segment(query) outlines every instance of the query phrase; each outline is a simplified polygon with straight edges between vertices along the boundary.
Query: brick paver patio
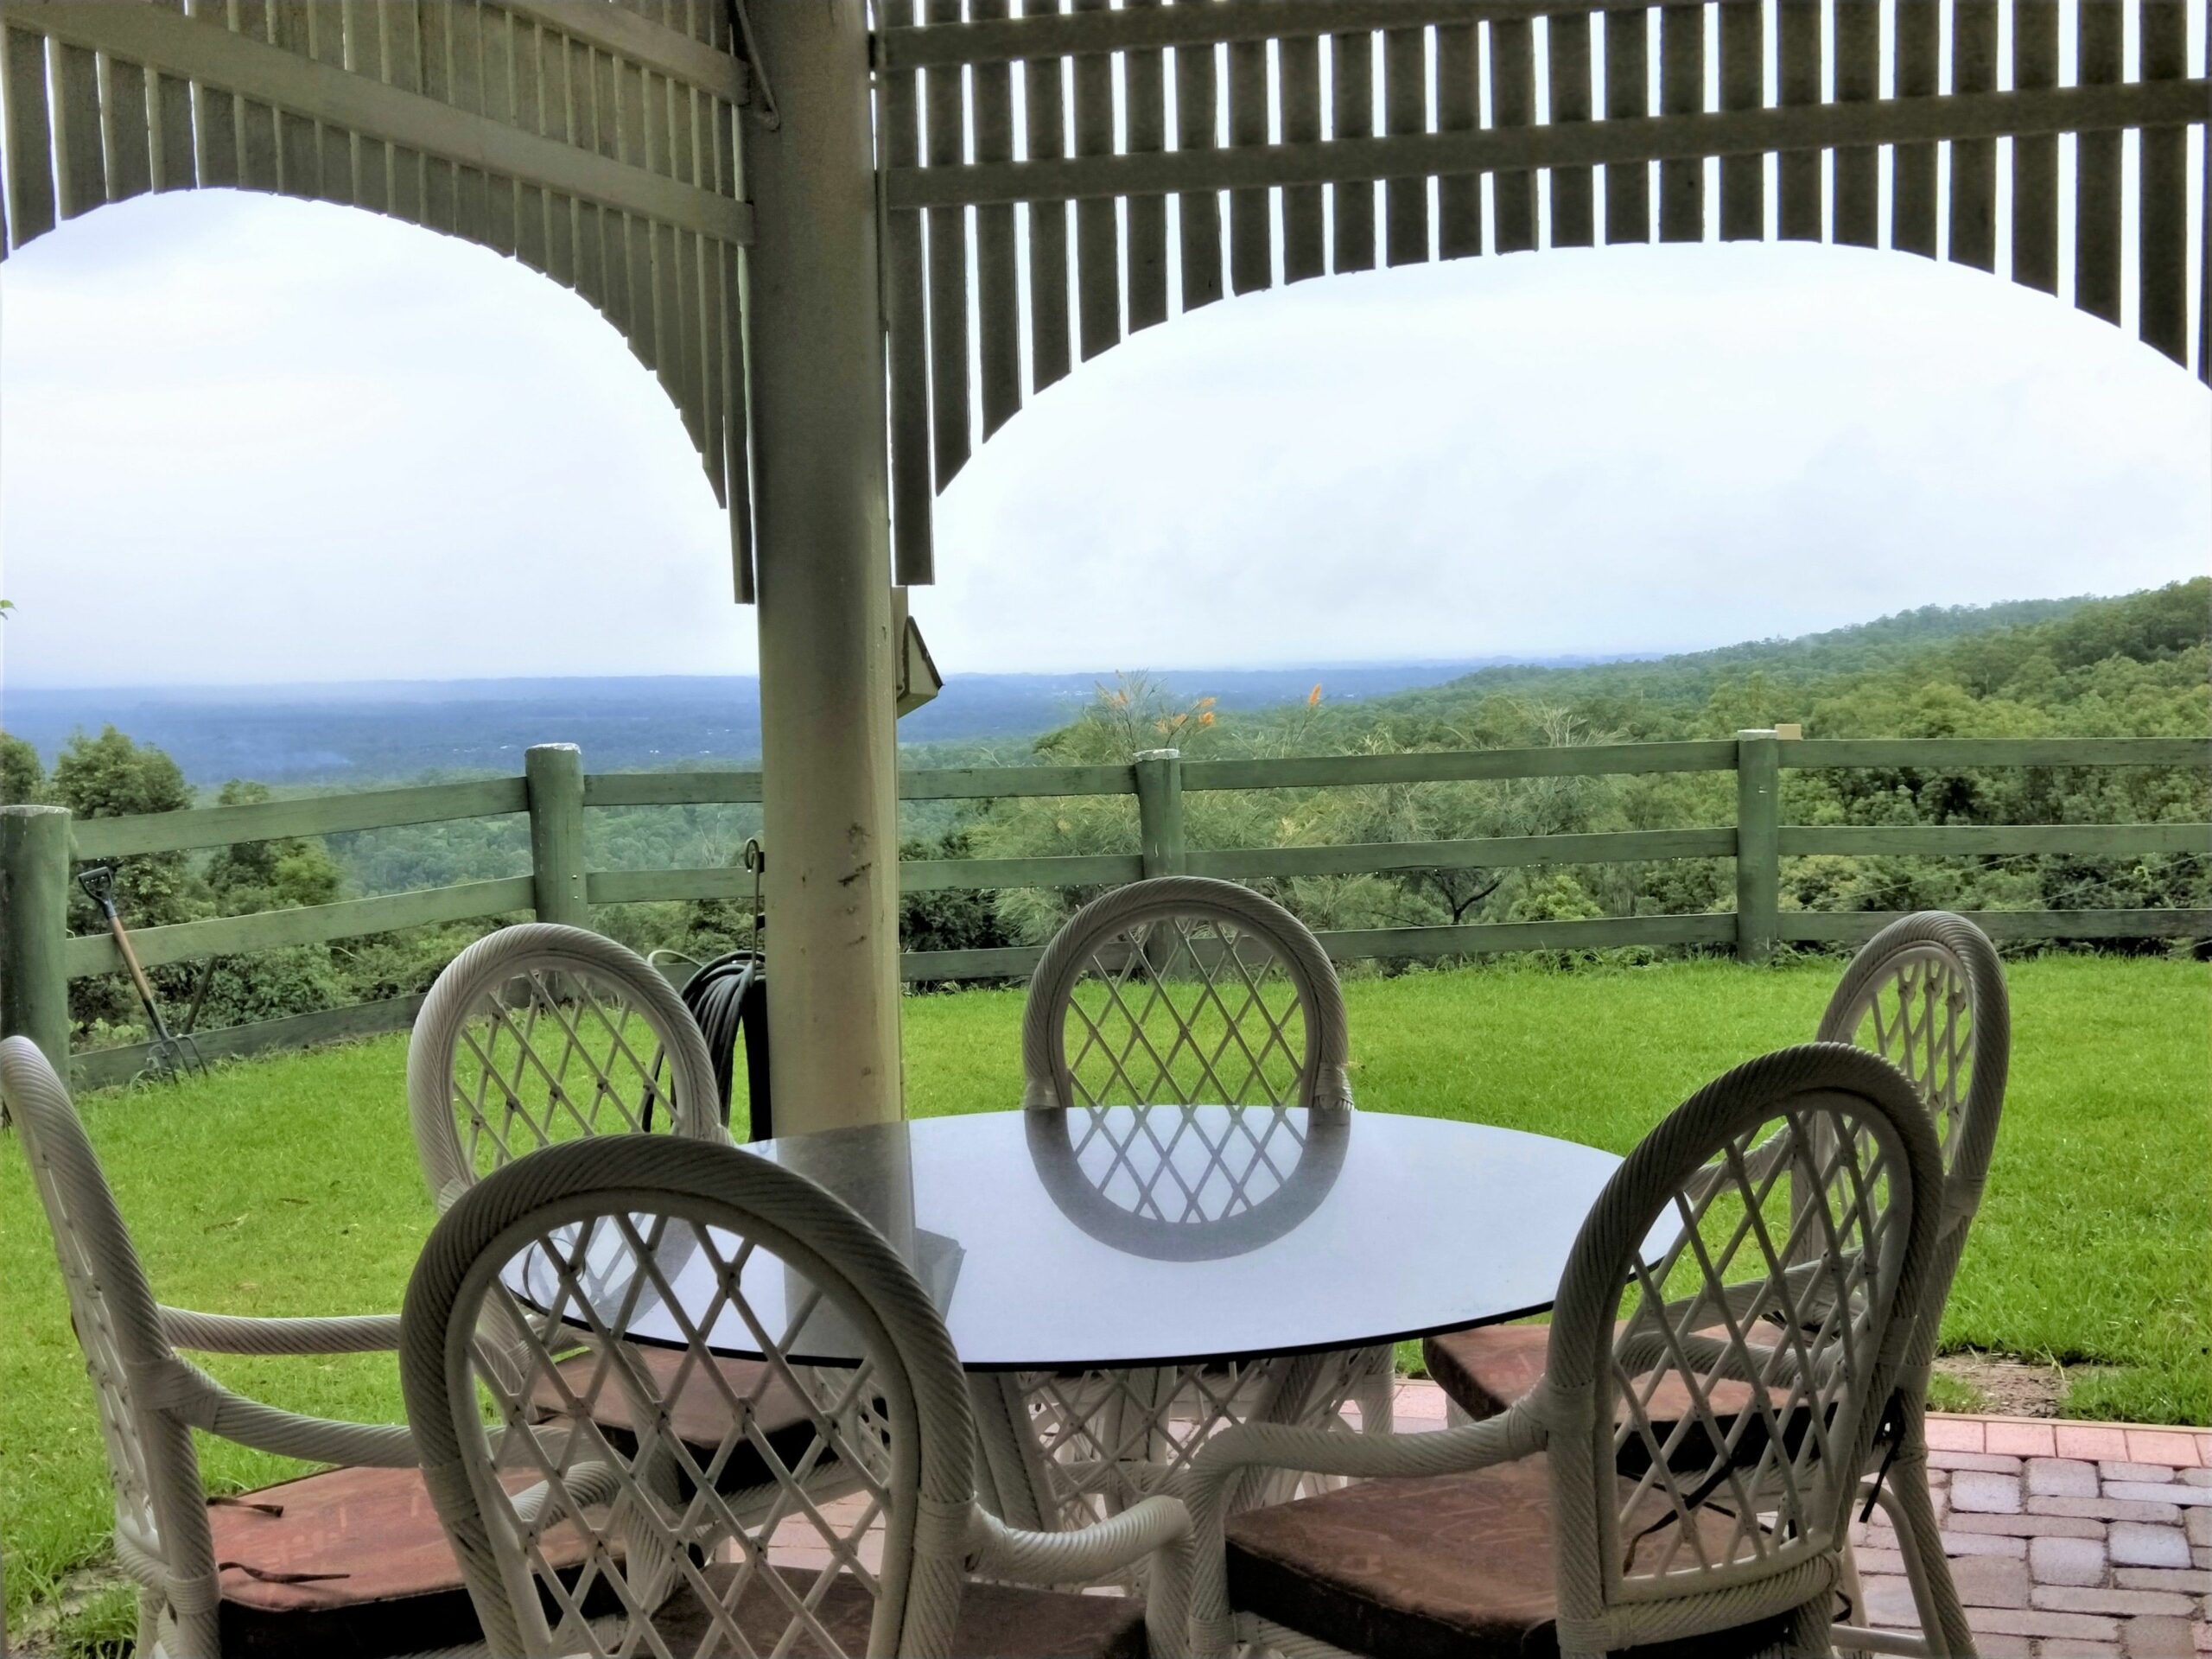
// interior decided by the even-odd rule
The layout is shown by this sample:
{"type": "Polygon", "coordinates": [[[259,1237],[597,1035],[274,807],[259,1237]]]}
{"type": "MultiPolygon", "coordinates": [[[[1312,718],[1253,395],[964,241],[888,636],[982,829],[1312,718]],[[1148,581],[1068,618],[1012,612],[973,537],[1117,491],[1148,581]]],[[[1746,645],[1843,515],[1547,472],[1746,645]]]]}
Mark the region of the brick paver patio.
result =
{"type": "MultiPolygon", "coordinates": [[[[1972,1416],[1935,1416],[1929,1422],[1936,1503],[1948,1553],[1984,1659],[2199,1659],[2212,1649],[2212,1434],[2202,1431],[1972,1416]]],[[[1871,1624],[1917,1633],[1896,1536],[1879,1514],[1873,1522],[1853,1529],[1853,1542],[1871,1624]]],[[[1408,1433],[1443,1427],[1446,1416],[1445,1395],[1428,1381],[1406,1381],[1395,1397],[1396,1427],[1408,1433]]],[[[773,1556],[791,1565],[827,1567],[832,1560],[808,1524],[794,1519],[779,1536],[773,1556]]],[[[861,1551],[872,1566],[880,1559],[872,1536],[861,1551]]],[[[827,1506],[843,1519],[848,1506],[827,1506]]]]}

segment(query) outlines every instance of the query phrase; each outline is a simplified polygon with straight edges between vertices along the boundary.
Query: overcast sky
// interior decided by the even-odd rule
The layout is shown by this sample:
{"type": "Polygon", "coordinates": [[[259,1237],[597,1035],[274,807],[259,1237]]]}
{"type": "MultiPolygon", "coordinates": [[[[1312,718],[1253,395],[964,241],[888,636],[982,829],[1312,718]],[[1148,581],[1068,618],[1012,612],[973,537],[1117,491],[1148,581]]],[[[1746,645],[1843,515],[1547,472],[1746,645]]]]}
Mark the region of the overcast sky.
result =
{"type": "MultiPolygon", "coordinates": [[[[1140,335],[1041,397],[977,454],[940,505],[939,583],[914,606],[946,673],[1663,651],[1837,626],[1909,607],[2131,589],[2205,571],[2212,543],[2212,399],[2195,379],[2108,326],[1989,276],[1886,253],[1743,245],[1555,252],[1337,278],[1223,304],[1140,335]]],[[[134,201],[63,227],[0,265],[0,588],[19,608],[0,635],[9,684],[753,671],[754,615],[731,604],[725,527],[679,421],[652,377],[583,302],[492,253],[345,208],[212,193],[134,201]]]]}

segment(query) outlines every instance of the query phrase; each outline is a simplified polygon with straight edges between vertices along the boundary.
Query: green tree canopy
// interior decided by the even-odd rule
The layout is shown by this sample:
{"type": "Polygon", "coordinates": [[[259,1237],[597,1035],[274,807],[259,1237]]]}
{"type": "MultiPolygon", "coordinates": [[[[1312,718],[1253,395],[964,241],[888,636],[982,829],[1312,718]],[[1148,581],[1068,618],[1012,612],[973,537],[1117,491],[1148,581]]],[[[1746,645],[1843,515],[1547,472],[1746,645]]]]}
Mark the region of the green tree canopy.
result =
{"type": "Polygon", "coordinates": [[[35,747],[24,739],[0,730],[0,804],[16,804],[36,802],[42,798],[46,783],[44,768],[35,747]]]}

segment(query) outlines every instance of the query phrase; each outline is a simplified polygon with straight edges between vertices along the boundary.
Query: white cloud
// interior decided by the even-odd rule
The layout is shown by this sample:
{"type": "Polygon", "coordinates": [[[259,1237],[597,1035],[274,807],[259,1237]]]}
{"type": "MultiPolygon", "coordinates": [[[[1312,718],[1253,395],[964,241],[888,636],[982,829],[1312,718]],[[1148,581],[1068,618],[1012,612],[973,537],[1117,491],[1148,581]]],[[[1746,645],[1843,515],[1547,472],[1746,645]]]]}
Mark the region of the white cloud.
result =
{"type": "MultiPolygon", "coordinates": [[[[938,587],[916,606],[948,672],[1665,649],[1838,625],[1908,606],[2124,589],[2201,572],[2212,537],[2212,401],[2192,378],[2104,324],[1981,275],[1900,257],[1815,247],[1712,246],[1564,252],[1363,275],[1233,301],[1141,335],[1045,394],[974,459],[941,505],[938,587]]],[[[677,419],[652,378],[584,303],[509,261],[358,212],[206,194],[109,208],[35,244],[0,267],[0,582],[22,608],[3,637],[16,684],[751,671],[753,615],[731,606],[725,525],[677,419]]]]}
{"type": "Polygon", "coordinates": [[[970,621],[1026,614],[1021,666],[1065,660],[1134,610],[1151,661],[1186,664],[1675,648],[1839,625],[1905,607],[2136,588],[2202,571],[2212,537],[2212,405],[2192,378],[2103,324],[1981,275],[1887,254],[1746,245],[1612,249],[1375,273],[1238,301],[1144,334],[1046,396],[955,482],[942,517],[938,631],[954,661],[992,636],[970,621]]]}

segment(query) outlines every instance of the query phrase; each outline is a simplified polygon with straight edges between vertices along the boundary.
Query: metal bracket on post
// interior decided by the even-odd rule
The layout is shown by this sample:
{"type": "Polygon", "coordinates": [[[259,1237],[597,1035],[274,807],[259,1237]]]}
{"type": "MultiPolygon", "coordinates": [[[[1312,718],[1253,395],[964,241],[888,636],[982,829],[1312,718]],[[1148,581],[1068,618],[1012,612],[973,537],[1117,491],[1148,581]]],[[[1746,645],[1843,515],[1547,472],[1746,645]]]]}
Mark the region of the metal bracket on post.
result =
{"type": "Polygon", "coordinates": [[[773,131],[781,128],[780,113],[756,41],[746,0],[729,0],[730,12],[745,53],[756,92],[756,118],[766,130],[773,131]]]}
{"type": "Polygon", "coordinates": [[[1779,850],[1779,776],[1777,734],[1772,728],[1740,730],[1737,734],[1737,781],[1738,791],[1736,873],[1737,957],[1743,963],[1762,963],[1770,957],[1778,925],[1779,850]]]}

